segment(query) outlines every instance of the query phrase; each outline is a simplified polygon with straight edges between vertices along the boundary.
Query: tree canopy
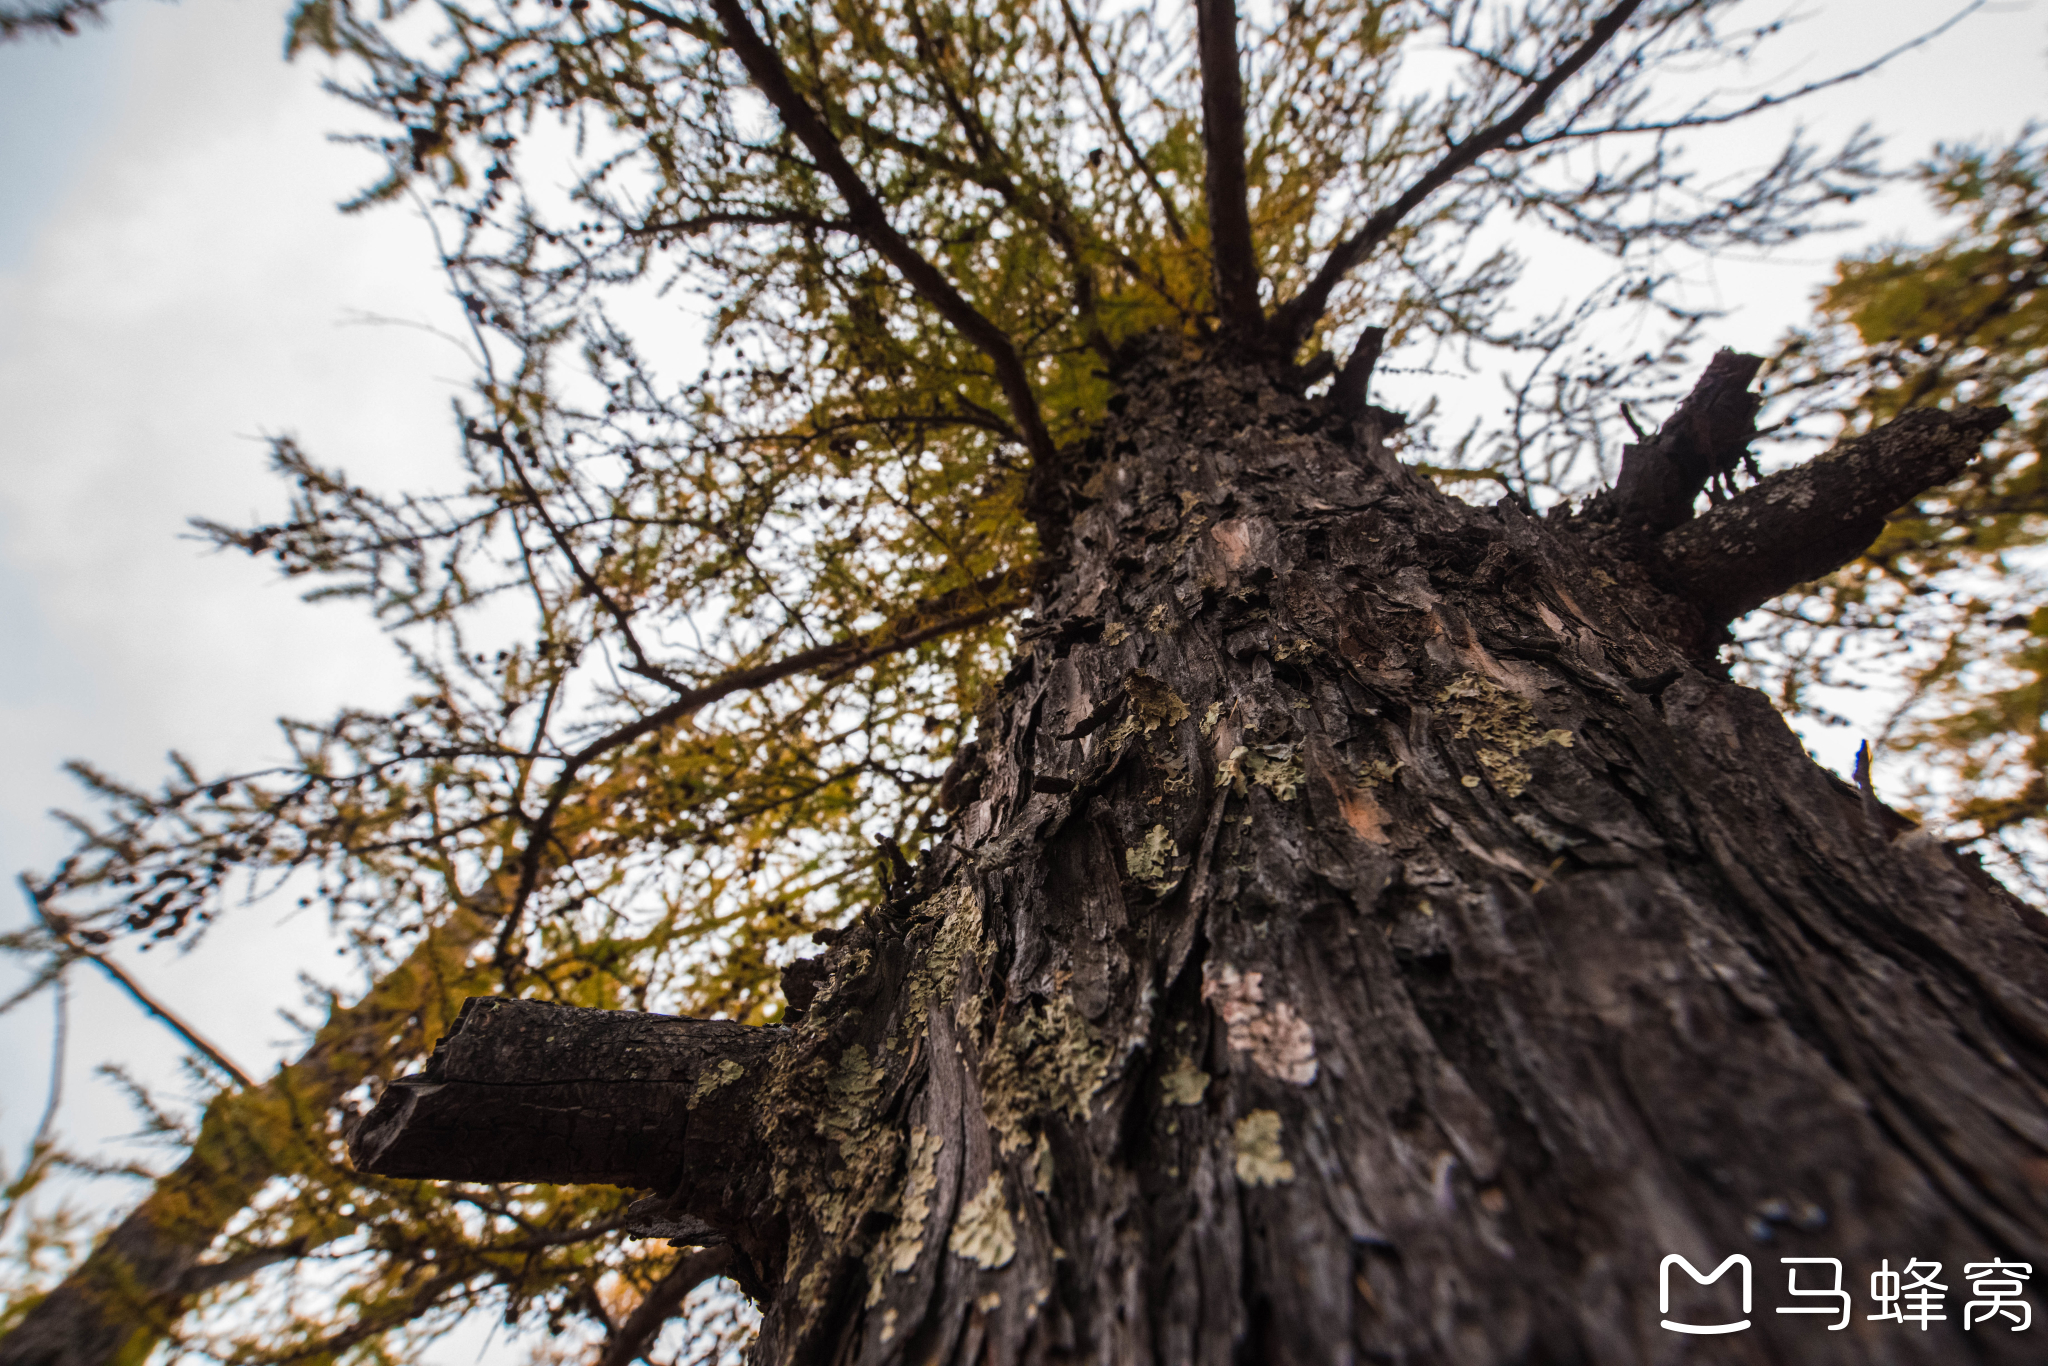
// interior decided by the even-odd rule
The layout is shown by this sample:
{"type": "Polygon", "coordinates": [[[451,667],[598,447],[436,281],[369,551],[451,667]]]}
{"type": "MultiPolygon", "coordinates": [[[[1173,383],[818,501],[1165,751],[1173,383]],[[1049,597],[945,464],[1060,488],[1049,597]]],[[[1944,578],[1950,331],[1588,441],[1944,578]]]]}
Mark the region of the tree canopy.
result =
{"type": "MultiPolygon", "coordinates": [[[[462,478],[442,489],[372,490],[284,438],[270,452],[292,504],[277,522],[200,530],[386,622],[418,681],[403,708],[284,722],[288,761],[246,773],[178,767],[154,790],[78,765],[100,813],[76,821],[77,852],[32,887],[45,920],[8,944],[42,964],[31,991],[116,939],[190,937],[248,894],[323,902],[379,985],[311,1041],[310,1063],[214,1099],[197,1134],[183,1227],[203,1251],[147,1330],[234,1361],[399,1360],[471,1311],[629,1347],[675,1267],[609,1193],[362,1179],[345,1170],[330,1109],[423,1057],[464,990],[774,1022],[779,965],[877,900],[959,801],[978,708],[1035,624],[1019,614],[1050,559],[1030,516],[1050,474],[1090,444],[1114,396],[1106,371],[1160,332],[1261,356],[1299,390],[1328,384],[1361,406],[1379,358],[1506,366],[1518,401],[1455,441],[1431,442],[1418,412],[1405,454],[1456,482],[1529,500],[1585,495],[1614,472],[1623,407],[1668,404],[1690,378],[1703,321],[1678,292],[1670,254],[1784,244],[1820,231],[1881,179],[1872,142],[1785,143],[1739,184],[1704,184],[1684,141],[1859,72],[1733,101],[1662,97],[1684,72],[1746,62],[1775,36],[1725,0],[1215,4],[1159,12],[1052,0],[794,6],[594,0],[388,7],[310,0],[293,13],[288,48],[344,58],[343,96],[378,119],[381,174],[349,207],[410,201],[434,221],[477,373],[455,416],[462,478]],[[1527,282],[1547,238],[1601,254],[1605,277],[1563,306],[1527,282]],[[1611,356],[1589,342],[1609,318],[1632,318],[1652,341],[1611,356]]],[[[2044,799],[2038,696],[2048,615],[2022,608],[2040,512],[2041,150],[2028,139],[2003,152],[1943,151],[1923,174],[1967,226],[1941,246],[1845,262],[1813,328],[1772,363],[1795,428],[1829,415],[1858,431],[1908,408],[1956,402],[2025,404],[2024,424],[1957,485],[1916,505],[1859,564],[1772,612],[1786,702],[1825,672],[1834,641],[1894,630],[1928,645],[1894,741],[1932,757],[1927,801],[2011,848],[2044,799]]],[[[25,1234],[30,1259],[70,1231],[48,1214],[25,1234]]],[[[14,1208],[52,1167],[45,1148],[9,1194],[14,1208]]],[[[1,1330],[41,1285],[31,1260],[1,1330]]],[[[62,29],[97,9],[59,7],[39,21],[62,29]]]]}

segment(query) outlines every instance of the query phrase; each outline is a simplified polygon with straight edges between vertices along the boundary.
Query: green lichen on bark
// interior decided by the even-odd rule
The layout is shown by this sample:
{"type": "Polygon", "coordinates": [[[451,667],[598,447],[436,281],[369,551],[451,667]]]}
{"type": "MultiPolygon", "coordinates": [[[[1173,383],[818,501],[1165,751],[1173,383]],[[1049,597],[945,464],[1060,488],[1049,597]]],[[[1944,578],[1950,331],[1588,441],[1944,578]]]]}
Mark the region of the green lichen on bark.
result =
{"type": "Polygon", "coordinates": [[[1163,726],[1170,730],[1191,715],[1187,705],[1168,684],[1141,671],[1132,674],[1124,683],[1127,703],[1124,716],[1111,731],[1105,741],[1105,749],[1113,753],[1140,733],[1150,736],[1163,726]]]}
{"type": "Polygon", "coordinates": [[[1165,825],[1154,825],[1147,834],[1143,843],[1126,850],[1126,870],[1131,879],[1152,886],[1172,882],[1171,862],[1180,853],[1165,825]]]}
{"type": "Polygon", "coordinates": [[[999,1172],[992,1172],[982,1190],[961,1206],[948,1241],[949,1251],[973,1261],[985,1271],[1007,1266],[1016,1253],[1016,1241],[1014,1225],[1005,1203],[1002,1176],[999,1172]]]}
{"type": "Polygon", "coordinates": [[[1195,1066],[1191,1059],[1181,1055],[1176,1061],[1176,1066],[1161,1078],[1161,1091],[1166,1104],[1174,1106],[1191,1106],[1201,1104],[1211,1077],[1195,1066]]]}
{"type": "Polygon", "coordinates": [[[1305,770],[1298,758],[1296,746],[1282,743],[1256,747],[1236,746],[1218,769],[1217,780],[1219,786],[1229,786],[1235,795],[1242,797],[1249,795],[1249,783],[1265,787],[1283,802],[1294,800],[1305,777],[1305,770]]]}
{"type": "Polygon", "coordinates": [[[993,952],[993,945],[985,941],[979,900],[971,889],[955,882],[938,893],[929,904],[942,918],[923,959],[906,980],[901,1033],[906,1041],[924,1027],[929,1009],[935,1003],[950,1003],[956,993],[963,961],[971,954],[984,968],[993,952]]]}
{"type": "MultiPolygon", "coordinates": [[[[1466,672],[1443,689],[1436,699],[1441,711],[1458,722],[1453,738],[1475,740],[1475,757],[1495,785],[1508,797],[1520,797],[1534,777],[1522,755],[1547,744],[1570,748],[1574,740],[1569,730],[1541,728],[1529,703],[1477,673],[1466,672]]],[[[1475,774],[1464,781],[1467,786],[1477,786],[1475,774]]]]}
{"type": "Polygon", "coordinates": [[[707,1096],[722,1087],[740,1079],[745,1075],[744,1067],[732,1059],[724,1059],[705,1071],[692,1093],[691,1104],[693,1108],[707,1096]]]}
{"type": "Polygon", "coordinates": [[[1087,1021],[1070,997],[1062,996],[1012,1015],[999,1030],[984,1063],[981,1076],[985,1113],[1006,1154],[1031,1146],[1033,1122],[1058,1112],[1078,1121],[1088,1118],[1090,1100],[1108,1077],[1112,1050],[1087,1021]]]}
{"type": "Polygon", "coordinates": [[[1245,1116],[1234,1126],[1235,1171],[1240,1182],[1252,1186],[1270,1186],[1291,1183],[1295,1176],[1295,1167],[1285,1157],[1280,1141],[1281,1118],[1274,1110],[1256,1110],[1245,1116]]]}
{"type": "Polygon", "coordinates": [[[931,1200],[936,1184],[936,1162],[945,1139],[920,1125],[912,1127],[908,1168],[900,1198],[897,1222],[888,1234],[879,1241],[870,1260],[871,1270],[867,1302],[871,1307],[882,1299],[888,1273],[906,1274],[914,1268],[923,1251],[925,1227],[931,1212],[931,1200]]]}

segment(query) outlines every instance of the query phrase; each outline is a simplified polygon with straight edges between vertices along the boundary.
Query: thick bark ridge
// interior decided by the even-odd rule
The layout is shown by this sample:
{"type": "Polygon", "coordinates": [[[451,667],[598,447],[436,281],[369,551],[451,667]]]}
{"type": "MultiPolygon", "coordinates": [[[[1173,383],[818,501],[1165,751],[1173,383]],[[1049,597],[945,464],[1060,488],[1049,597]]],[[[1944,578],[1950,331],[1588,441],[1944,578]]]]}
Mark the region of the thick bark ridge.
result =
{"type": "Polygon", "coordinates": [[[1442,495],[1334,409],[1166,341],[1128,365],[1121,414],[1071,467],[1038,483],[1049,565],[1016,668],[980,713],[976,774],[951,779],[964,804],[910,883],[797,974],[809,1003],[725,1097],[758,1165],[700,1193],[687,1169],[667,1205],[710,1222],[752,1271],[767,1313],[756,1362],[1913,1363],[2038,1360],[2031,1335],[1961,1323],[1965,1264],[2004,1256],[2048,1269],[2048,948],[2040,918],[1929,840],[1870,821],[1856,792],[1814,765],[1763,697],[1711,676],[1675,620],[1700,610],[1669,595],[1599,519],[1539,521],[1508,504],[1480,510],[1442,495]],[[1721,1338],[1676,1335],[1661,1320],[1726,1318],[1728,1283],[1658,1299],[1661,1260],[1678,1253],[1704,1272],[1739,1252],[1756,1268],[1750,1328],[1721,1338]],[[1943,1263],[1948,1317],[1926,1329],[1868,1319],[1870,1273],[1917,1258],[1943,1263]],[[1783,1257],[1838,1257],[1856,1307],[1845,1331],[1789,1315],[1783,1257]]]}

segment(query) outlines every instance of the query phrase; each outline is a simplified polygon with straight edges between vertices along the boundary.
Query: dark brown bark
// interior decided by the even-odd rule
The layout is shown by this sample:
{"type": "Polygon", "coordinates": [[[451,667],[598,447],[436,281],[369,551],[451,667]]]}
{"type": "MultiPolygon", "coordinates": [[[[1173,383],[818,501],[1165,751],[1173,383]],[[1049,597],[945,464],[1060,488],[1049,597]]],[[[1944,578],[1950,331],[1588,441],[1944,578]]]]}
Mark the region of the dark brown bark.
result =
{"type": "Polygon", "coordinates": [[[1206,202],[1218,314],[1243,344],[1254,344],[1263,328],[1263,307],[1258,294],[1259,270],[1249,211],[1243,86],[1236,32],[1238,20],[1234,0],[1196,0],[1198,48],[1201,69],[1206,202]]]}
{"type": "MultiPolygon", "coordinates": [[[[1055,553],[1021,657],[980,714],[978,780],[912,881],[797,974],[813,991],[792,1026],[749,1036],[745,1089],[711,1093],[723,1131],[745,1130],[754,1176],[684,1174],[667,1203],[729,1237],[765,1304],[759,1362],[1921,1363],[2039,1359],[2029,1334],[1961,1325],[1964,1264],[2002,1257],[2048,1267],[2048,947],[2040,918],[1928,839],[1867,819],[1860,794],[1814,765],[1763,697],[1722,680],[1673,623],[1703,611],[1661,589],[1610,522],[1474,508],[1442,495],[1334,409],[1170,342],[1131,362],[1122,416],[1064,471],[1041,471],[1042,539],[1055,553]],[[1688,1338],[1660,1327],[1659,1267],[1669,1253],[1708,1271],[1736,1252],[1755,1262],[1753,1326],[1724,1338],[1688,1338]],[[1869,1274],[1917,1258],[1942,1262],[1949,1317],[1928,1330],[1870,1321],[1869,1274]],[[1840,1258],[1856,1308],[1846,1331],[1787,1315],[1785,1256],[1840,1258]]],[[[1708,1315],[1715,1297],[1680,1277],[1671,1315],[1708,1315]]]]}
{"type": "Polygon", "coordinates": [[[1697,496],[1715,480],[1726,484],[1747,458],[1760,399],[1748,389],[1763,363],[1762,358],[1725,349],[1716,354],[1687,398],[1654,435],[1626,447],[1615,487],[1595,498],[1588,514],[1613,521],[1643,535],[1661,535],[1690,519],[1697,496]]]}
{"type": "Polygon", "coordinates": [[[2003,406],[1944,411],[1912,410],[1868,435],[1845,443],[1806,464],[1772,474],[1739,495],[1670,530],[1660,541],[1656,572],[1668,588],[1696,605],[1711,622],[1731,621],[1799,583],[1819,578],[1859,555],[1878,537],[1889,515],[1923,491],[1951,482],[1973,458],[1988,435],[2011,417],[2003,406]]]}

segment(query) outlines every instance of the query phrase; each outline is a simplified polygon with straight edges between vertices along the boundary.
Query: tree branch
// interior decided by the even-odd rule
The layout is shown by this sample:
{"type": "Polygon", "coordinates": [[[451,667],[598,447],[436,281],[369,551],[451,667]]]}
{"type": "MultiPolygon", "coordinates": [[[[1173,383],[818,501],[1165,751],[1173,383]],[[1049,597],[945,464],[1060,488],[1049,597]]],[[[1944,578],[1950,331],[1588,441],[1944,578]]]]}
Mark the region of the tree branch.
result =
{"type": "Polygon", "coordinates": [[[1490,152],[1500,148],[1542,113],[1559,89],[1617,35],[1642,4],[1642,0],[1621,0],[1547,77],[1537,82],[1524,98],[1502,118],[1453,145],[1437,163],[1395,201],[1375,212],[1356,234],[1335,248],[1307,287],[1277,311],[1270,325],[1279,348],[1290,353],[1305,340],[1327,307],[1335,287],[1435,191],[1490,152]]]}
{"type": "Polygon", "coordinates": [[[593,741],[569,756],[549,789],[541,812],[531,823],[519,867],[519,881],[497,938],[496,961],[501,968],[509,962],[512,944],[541,871],[554,823],[572,790],[575,777],[589,763],[622,746],[667,727],[728,696],[813,671],[831,680],[871,661],[995,619],[1021,606],[1011,575],[996,575],[928,602],[864,636],[814,647],[769,664],[730,670],[708,683],[682,691],[666,705],[593,741]]]}
{"type": "MultiPolygon", "coordinates": [[[[748,1170],[758,1157],[750,1109],[782,1032],[734,1023],[485,996],[469,998],[421,1073],[393,1081],[348,1138],[350,1159],[360,1173],[403,1179],[608,1184],[667,1192],[676,1190],[688,1166],[691,1188],[715,1191],[725,1186],[718,1174],[748,1170]]],[[[708,1218],[718,1211],[680,1204],[681,1212],[708,1218]]]]}
{"type": "Polygon", "coordinates": [[[1354,419],[1363,415],[1366,409],[1371,376],[1384,346],[1386,327],[1374,326],[1365,329],[1353,351],[1334,378],[1330,392],[1340,412],[1354,419]]]}
{"type": "Polygon", "coordinates": [[[1592,499],[1584,514],[1589,519],[1611,521],[1655,537],[1689,520],[1696,496],[1717,477],[1727,478],[1746,456],[1760,399],[1748,389],[1763,362],[1761,357],[1723,349],[1712,358],[1693,390],[1654,435],[1625,446],[1616,485],[1592,499]]]}
{"type": "Polygon", "coordinates": [[[1945,411],[1922,409],[1909,411],[1870,434],[1845,443],[1800,466],[1774,474],[1660,538],[1652,573],[1665,588],[1695,604],[1712,624],[1727,623],[1798,584],[1823,576],[1862,554],[1883,529],[1889,515],[1921,493],[1955,479],[1976,455],[1985,438],[2012,415],[2001,405],[1945,411]]]}
{"type": "MultiPolygon", "coordinates": [[[[798,93],[780,57],[753,26],[740,0],[709,0],[729,45],[755,85],[845,200],[852,228],[929,304],[970,343],[988,357],[1033,459],[1049,464],[1056,454],[1018,351],[1009,335],[974,307],[932,263],[920,254],[890,223],[884,206],[850,163],[819,113],[798,93]]],[[[673,15],[633,2],[626,7],[659,22],[680,25],[673,15]]]]}
{"type": "Polygon", "coordinates": [[[68,955],[90,961],[96,965],[146,1012],[157,1019],[231,1078],[243,1090],[255,1089],[258,1084],[254,1079],[168,1007],[159,1002],[116,963],[78,941],[68,918],[46,908],[39,894],[26,876],[19,876],[17,882],[35,914],[49,930],[68,955]]]}
{"type": "Polygon", "coordinates": [[[1236,35],[1237,17],[1234,0],[1196,0],[1197,34],[1202,80],[1203,133],[1205,150],[1205,186],[1217,304],[1225,327],[1247,341],[1257,342],[1265,328],[1258,292],[1259,271],[1248,210],[1244,95],[1236,35]]]}
{"type": "MultiPolygon", "coordinates": [[[[141,1360],[185,1310],[190,1283],[219,1283],[225,1268],[204,1268],[200,1256],[271,1178],[324,1160],[304,1149],[306,1133],[318,1133],[336,1104],[398,1048],[414,1046],[415,1032],[442,1018],[442,995],[464,975],[468,952],[488,939],[491,910],[463,905],[355,1005],[336,1009],[306,1052],[260,1087],[221,1093],[207,1106],[193,1150],[177,1168],[156,1181],[148,1196],[94,1247],[89,1256],[0,1339],[0,1366],[34,1366],[54,1360],[141,1360]],[[289,1119],[292,1127],[279,1142],[278,1119],[289,1119]]],[[[494,880],[475,899],[496,903],[494,880]]]]}
{"type": "Polygon", "coordinates": [[[677,1313],[684,1299],[697,1285],[723,1274],[732,1261],[732,1249],[727,1246],[702,1247],[683,1254],[626,1319],[609,1342],[597,1366],[627,1366],[650,1350],[662,1326],[677,1313]]]}
{"type": "Polygon", "coordinates": [[[1072,0],[1060,0],[1069,33],[1075,42],[1077,51],[1096,84],[1108,120],[1119,141],[1159,202],[1168,230],[1176,242],[1186,242],[1187,234],[1176,206],[1129,130],[1112,82],[1095,61],[1089,37],[1073,7],[1072,0]]]}

